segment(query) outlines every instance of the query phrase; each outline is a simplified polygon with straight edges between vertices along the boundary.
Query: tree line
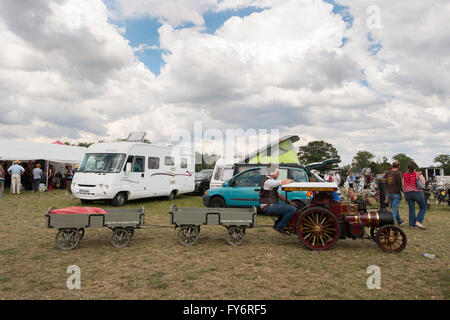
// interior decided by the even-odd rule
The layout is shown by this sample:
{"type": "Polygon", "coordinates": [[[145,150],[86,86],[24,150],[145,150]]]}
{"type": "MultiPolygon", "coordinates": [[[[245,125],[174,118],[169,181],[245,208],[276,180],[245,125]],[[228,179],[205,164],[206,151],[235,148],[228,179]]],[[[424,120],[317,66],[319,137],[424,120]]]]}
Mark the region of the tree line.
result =
{"type": "MultiPolygon", "coordinates": [[[[347,165],[341,168],[343,170],[355,172],[361,172],[365,168],[370,168],[373,173],[378,174],[387,171],[391,166],[393,160],[398,160],[400,164],[400,168],[402,172],[407,171],[407,164],[414,159],[403,153],[393,155],[390,162],[386,156],[383,156],[381,160],[375,161],[375,155],[369,151],[365,150],[359,150],[353,158],[351,165],[347,165]]],[[[327,142],[321,140],[319,141],[313,141],[304,146],[299,147],[298,156],[301,164],[305,164],[315,162],[320,162],[326,159],[332,158],[336,158],[340,159],[337,149],[327,142]]],[[[432,160],[444,169],[445,175],[450,175],[450,155],[440,154],[432,160]]],[[[325,170],[333,169],[333,166],[328,166],[325,170]]],[[[338,167],[334,164],[334,168],[338,167]]]]}

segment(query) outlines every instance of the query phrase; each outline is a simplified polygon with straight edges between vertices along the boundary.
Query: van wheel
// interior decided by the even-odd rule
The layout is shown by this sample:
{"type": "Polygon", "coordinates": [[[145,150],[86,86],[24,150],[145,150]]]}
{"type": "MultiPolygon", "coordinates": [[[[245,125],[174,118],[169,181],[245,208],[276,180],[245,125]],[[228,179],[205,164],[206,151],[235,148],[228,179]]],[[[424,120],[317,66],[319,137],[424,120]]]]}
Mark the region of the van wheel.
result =
{"type": "Polygon", "coordinates": [[[122,206],[126,204],[127,202],[127,194],[124,192],[119,192],[110,203],[114,206],[122,206]]]}
{"type": "Polygon", "coordinates": [[[176,190],[172,191],[168,197],[169,202],[170,201],[173,201],[176,195],[176,191],[174,191],[176,190]]]}
{"type": "Polygon", "coordinates": [[[215,208],[222,207],[226,207],[226,204],[223,198],[219,197],[215,197],[211,199],[209,203],[209,207],[215,208]]]}
{"type": "Polygon", "coordinates": [[[304,209],[306,207],[305,203],[299,200],[295,200],[293,201],[296,205],[297,210],[301,210],[300,211],[304,209]]]}

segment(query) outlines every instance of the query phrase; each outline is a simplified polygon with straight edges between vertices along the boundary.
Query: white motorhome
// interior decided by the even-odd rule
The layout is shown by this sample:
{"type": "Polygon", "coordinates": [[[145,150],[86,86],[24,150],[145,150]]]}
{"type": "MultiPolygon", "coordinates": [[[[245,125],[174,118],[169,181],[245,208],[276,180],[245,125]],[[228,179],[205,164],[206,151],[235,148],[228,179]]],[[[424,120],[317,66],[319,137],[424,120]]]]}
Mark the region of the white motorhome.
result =
{"type": "Polygon", "coordinates": [[[160,146],[139,142],[114,142],[112,143],[100,143],[92,145],[86,150],[86,154],[73,179],[72,186],[72,193],[84,203],[88,203],[94,200],[110,199],[113,205],[119,206],[125,204],[128,200],[160,196],[168,196],[171,201],[176,194],[191,193],[195,188],[195,167],[193,153],[188,149],[160,146]]]}

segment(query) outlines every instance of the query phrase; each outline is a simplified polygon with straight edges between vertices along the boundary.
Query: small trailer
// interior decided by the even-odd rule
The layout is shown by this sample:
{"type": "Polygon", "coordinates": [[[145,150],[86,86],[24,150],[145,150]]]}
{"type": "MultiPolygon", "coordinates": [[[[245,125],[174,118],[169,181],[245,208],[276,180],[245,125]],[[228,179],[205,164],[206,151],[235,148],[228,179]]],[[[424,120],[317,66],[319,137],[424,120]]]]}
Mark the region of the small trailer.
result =
{"type": "Polygon", "coordinates": [[[86,227],[107,227],[113,231],[111,242],[114,247],[118,248],[122,248],[128,245],[134,233],[134,229],[138,229],[144,225],[145,208],[142,205],[142,209],[116,209],[107,211],[103,209],[94,207],[71,207],[60,209],[53,207],[49,208],[46,215],[46,224],[47,228],[54,228],[59,230],[55,238],[55,243],[56,247],[62,250],[70,250],[75,248],[84,236],[86,227]]]}
{"type": "Polygon", "coordinates": [[[239,245],[243,242],[246,228],[255,227],[257,210],[255,207],[249,208],[207,208],[185,207],[179,207],[172,205],[169,210],[170,220],[169,222],[177,228],[179,227],[178,236],[178,242],[184,246],[191,246],[197,243],[201,225],[223,225],[227,230],[226,239],[229,244],[235,246],[239,245]]]}

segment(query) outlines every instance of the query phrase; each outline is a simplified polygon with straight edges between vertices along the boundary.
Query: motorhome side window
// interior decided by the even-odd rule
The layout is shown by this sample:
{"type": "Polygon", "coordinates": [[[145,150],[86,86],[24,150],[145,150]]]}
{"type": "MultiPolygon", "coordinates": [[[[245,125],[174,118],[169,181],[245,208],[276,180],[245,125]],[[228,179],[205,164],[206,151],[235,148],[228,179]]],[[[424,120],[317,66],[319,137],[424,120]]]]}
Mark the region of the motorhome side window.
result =
{"type": "Polygon", "coordinates": [[[145,164],[145,157],[141,156],[136,156],[135,159],[133,168],[133,172],[144,172],[145,164]]]}
{"type": "Polygon", "coordinates": [[[175,162],[173,157],[170,157],[166,156],[165,159],[165,165],[168,166],[174,166],[175,162]]]}
{"type": "Polygon", "coordinates": [[[157,157],[149,157],[148,160],[148,169],[159,169],[160,163],[160,159],[157,157]]]}
{"type": "Polygon", "coordinates": [[[181,168],[187,168],[187,158],[181,158],[181,168]]]}

